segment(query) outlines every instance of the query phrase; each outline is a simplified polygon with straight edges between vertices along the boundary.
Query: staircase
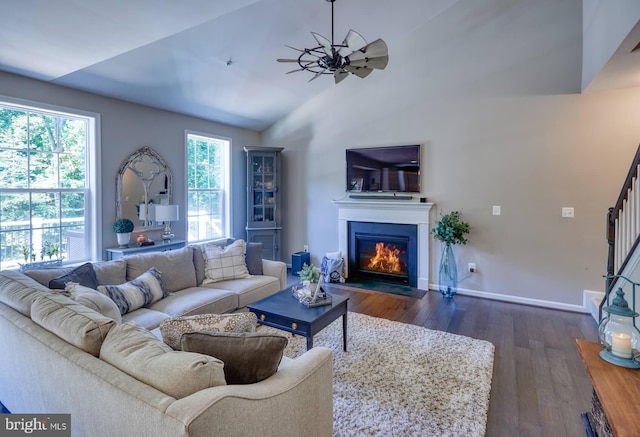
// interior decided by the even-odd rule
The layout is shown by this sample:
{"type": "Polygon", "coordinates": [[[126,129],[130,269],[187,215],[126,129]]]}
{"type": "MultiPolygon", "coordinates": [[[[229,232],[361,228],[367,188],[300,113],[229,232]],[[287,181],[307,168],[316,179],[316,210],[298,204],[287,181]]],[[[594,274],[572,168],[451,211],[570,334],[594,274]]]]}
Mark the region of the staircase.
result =
{"type": "MultiPolygon", "coordinates": [[[[608,249],[607,276],[619,275],[627,278],[634,282],[640,282],[640,249],[638,248],[640,241],[640,145],[637,150],[615,206],[608,209],[607,217],[607,231],[608,249]]],[[[594,293],[590,303],[592,315],[599,321],[602,315],[602,308],[605,303],[603,298],[604,294],[600,293],[597,297],[594,293]]],[[[607,281],[607,291],[617,286],[618,280],[607,281]]],[[[626,296],[630,296],[630,289],[626,296]]],[[[622,288],[627,293],[626,287],[622,288]]]]}

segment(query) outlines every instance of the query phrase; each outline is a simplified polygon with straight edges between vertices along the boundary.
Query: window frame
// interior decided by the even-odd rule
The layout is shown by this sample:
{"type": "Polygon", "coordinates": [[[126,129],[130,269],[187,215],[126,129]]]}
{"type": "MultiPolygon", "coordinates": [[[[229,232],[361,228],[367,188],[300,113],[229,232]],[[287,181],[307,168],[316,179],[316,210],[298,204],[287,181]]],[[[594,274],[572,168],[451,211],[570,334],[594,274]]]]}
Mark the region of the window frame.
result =
{"type": "MultiPolygon", "coordinates": [[[[101,185],[101,169],[99,163],[101,156],[101,137],[100,133],[101,119],[99,113],[46,103],[17,98],[4,95],[0,95],[0,104],[27,112],[32,111],[40,113],[44,112],[59,116],[73,118],[85,118],[87,122],[87,150],[85,150],[85,188],[80,190],[85,190],[85,236],[84,241],[86,258],[81,260],[63,260],[63,264],[70,264],[101,259],[102,235],[102,217],[98,212],[101,205],[102,194],[100,189],[101,185]]],[[[53,189],[31,188],[20,189],[20,192],[38,193],[49,192],[69,192],[78,191],[78,189],[72,189],[68,191],[64,188],[57,187],[53,189]]]]}
{"type": "Polygon", "coordinates": [[[189,239],[189,194],[193,191],[189,186],[189,146],[188,142],[190,137],[199,137],[205,140],[218,141],[227,142],[226,146],[223,152],[225,161],[225,173],[222,179],[225,187],[221,190],[197,190],[200,191],[220,191],[222,194],[222,213],[223,217],[221,225],[224,234],[219,237],[227,237],[231,235],[232,212],[231,210],[232,188],[231,180],[232,156],[233,145],[231,138],[219,135],[190,130],[185,130],[185,193],[186,239],[189,244],[197,244],[197,243],[212,240],[208,238],[193,240],[189,239]]]}

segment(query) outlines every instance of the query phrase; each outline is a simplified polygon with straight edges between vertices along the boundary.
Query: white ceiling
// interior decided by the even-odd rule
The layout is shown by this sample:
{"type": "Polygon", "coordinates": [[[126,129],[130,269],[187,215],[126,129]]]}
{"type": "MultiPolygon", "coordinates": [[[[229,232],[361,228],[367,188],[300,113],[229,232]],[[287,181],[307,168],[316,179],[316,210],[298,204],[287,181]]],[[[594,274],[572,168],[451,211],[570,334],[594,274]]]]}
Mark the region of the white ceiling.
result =
{"type": "MultiPolygon", "coordinates": [[[[331,3],[325,0],[70,0],[22,0],[3,2],[0,14],[0,70],[125,100],[261,131],[315,95],[331,87],[349,86],[348,81],[368,80],[352,76],[335,86],[332,76],[323,76],[309,83],[312,73],[300,72],[287,75],[296,65],[275,62],[277,58],[298,57],[285,44],[300,48],[313,46],[312,30],[331,39],[331,3]]],[[[393,63],[394,46],[404,35],[429,22],[461,0],[335,0],[335,42],[340,43],[350,28],[358,31],[370,42],[381,37],[389,47],[389,62],[393,63]]],[[[375,70],[372,75],[385,74],[375,70]]]]}

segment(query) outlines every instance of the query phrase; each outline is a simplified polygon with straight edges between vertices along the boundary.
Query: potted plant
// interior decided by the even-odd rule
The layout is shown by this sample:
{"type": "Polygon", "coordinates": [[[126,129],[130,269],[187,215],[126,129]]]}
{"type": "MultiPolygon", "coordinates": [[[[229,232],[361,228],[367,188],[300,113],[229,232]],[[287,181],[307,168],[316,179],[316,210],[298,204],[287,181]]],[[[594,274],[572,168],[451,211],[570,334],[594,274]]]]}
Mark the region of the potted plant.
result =
{"type": "Polygon", "coordinates": [[[128,247],[130,236],[134,228],[134,223],[130,220],[126,218],[119,218],[114,222],[113,226],[113,230],[116,234],[118,243],[120,248],[124,248],[128,247]]]}
{"type": "Polygon", "coordinates": [[[456,294],[457,288],[457,268],[452,246],[456,244],[460,244],[465,245],[468,241],[465,236],[470,232],[470,228],[469,224],[461,220],[461,211],[453,211],[444,215],[441,214],[441,219],[437,222],[436,227],[432,228],[431,232],[435,239],[444,243],[440,264],[439,273],[439,289],[445,298],[451,298],[456,294]]]}
{"type": "Polygon", "coordinates": [[[304,286],[307,281],[309,284],[318,282],[320,278],[320,270],[313,265],[314,264],[309,265],[304,263],[302,269],[297,273],[299,276],[304,286]]]}

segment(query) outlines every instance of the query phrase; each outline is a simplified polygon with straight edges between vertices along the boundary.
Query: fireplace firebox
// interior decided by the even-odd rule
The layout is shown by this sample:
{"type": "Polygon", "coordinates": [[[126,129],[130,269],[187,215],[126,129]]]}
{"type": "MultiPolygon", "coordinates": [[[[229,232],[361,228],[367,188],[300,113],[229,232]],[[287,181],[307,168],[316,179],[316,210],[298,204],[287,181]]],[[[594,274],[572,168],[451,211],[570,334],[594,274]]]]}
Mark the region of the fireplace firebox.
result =
{"type": "Polygon", "coordinates": [[[377,223],[363,222],[349,222],[348,268],[350,280],[366,279],[399,284],[417,287],[417,226],[409,224],[377,223]]]}

